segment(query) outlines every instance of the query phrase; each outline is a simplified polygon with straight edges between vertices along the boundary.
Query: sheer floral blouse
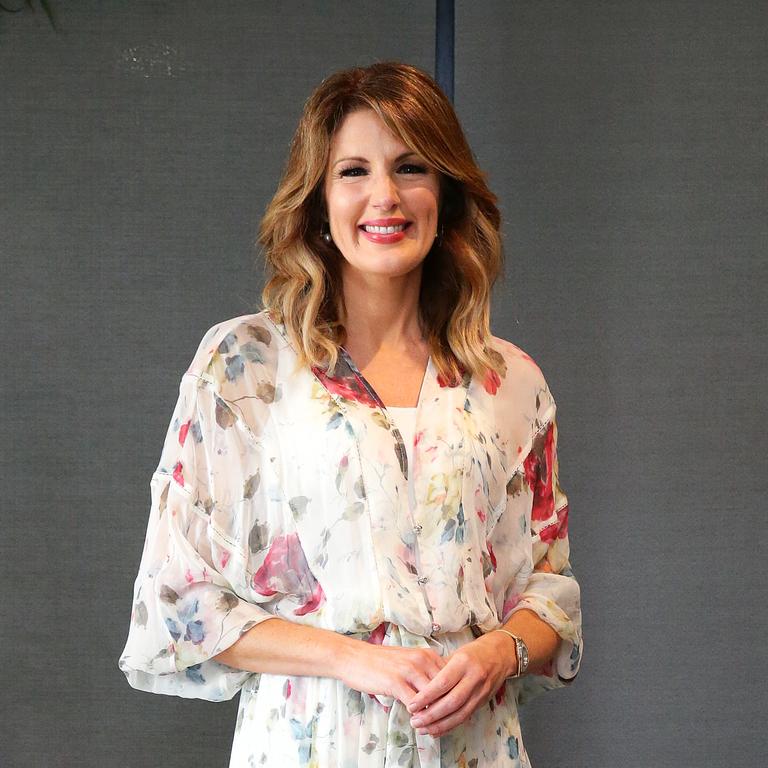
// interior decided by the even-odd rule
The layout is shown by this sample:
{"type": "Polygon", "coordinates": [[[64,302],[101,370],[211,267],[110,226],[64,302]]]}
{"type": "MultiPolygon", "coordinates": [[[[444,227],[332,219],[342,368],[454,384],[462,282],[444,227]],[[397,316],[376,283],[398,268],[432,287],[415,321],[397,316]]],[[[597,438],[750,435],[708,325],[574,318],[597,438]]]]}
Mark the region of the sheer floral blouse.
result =
{"type": "Polygon", "coordinates": [[[127,641],[118,664],[134,689],[221,702],[241,693],[229,768],[312,766],[348,768],[382,766],[529,766],[516,706],[545,690],[568,685],[578,674],[582,651],[580,592],[569,563],[568,501],[558,482],[556,405],[538,365],[518,347],[494,336],[493,343],[503,373],[448,385],[429,358],[415,411],[388,410],[344,349],[334,375],[296,365],[298,358],[283,328],[264,312],[228,319],[208,330],[184,375],[159,462],[151,480],[151,509],[134,592],[127,641]],[[465,723],[439,739],[414,732],[401,701],[357,692],[334,678],[250,673],[212,659],[257,623],[276,617],[343,633],[371,643],[433,648],[443,655],[506,622],[514,611],[529,608],[556,630],[561,640],[551,664],[540,674],[510,680],[465,723]],[[406,446],[397,422],[414,437],[406,446]]]}

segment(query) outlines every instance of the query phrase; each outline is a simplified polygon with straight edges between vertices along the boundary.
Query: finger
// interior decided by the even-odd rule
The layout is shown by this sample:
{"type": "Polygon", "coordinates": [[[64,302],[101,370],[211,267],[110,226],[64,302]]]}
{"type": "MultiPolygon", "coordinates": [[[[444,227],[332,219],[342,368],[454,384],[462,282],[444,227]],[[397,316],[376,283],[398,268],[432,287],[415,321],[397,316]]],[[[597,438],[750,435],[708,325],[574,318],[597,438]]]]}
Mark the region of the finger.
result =
{"type": "Polygon", "coordinates": [[[433,702],[442,696],[450,690],[461,680],[463,673],[463,669],[461,665],[449,662],[439,672],[414,698],[408,710],[413,713],[420,710],[433,702]]]}
{"type": "Polygon", "coordinates": [[[445,667],[446,661],[440,657],[436,657],[438,658],[432,660],[432,663],[424,670],[431,680],[433,678],[445,667]]]}
{"type": "Polygon", "coordinates": [[[412,673],[412,674],[408,681],[417,693],[429,685],[433,676],[421,671],[417,670],[412,673]]]}
{"type": "Polygon", "coordinates": [[[417,694],[417,690],[407,681],[403,680],[396,684],[393,693],[394,697],[399,700],[408,708],[412,701],[417,694]]]}
{"type": "Polygon", "coordinates": [[[427,726],[417,728],[418,734],[423,734],[427,733],[433,737],[438,737],[447,733],[468,720],[482,702],[482,697],[472,697],[464,703],[462,707],[454,712],[450,715],[432,723],[427,726]]]}
{"type": "Polygon", "coordinates": [[[433,679],[445,665],[445,661],[439,656],[433,653],[424,653],[418,655],[418,661],[414,666],[414,674],[426,675],[429,680],[433,679]]]}
{"type": "Polygon", "coordinates": [[[422,658],[424,658],[427,663],[433,664],[439,666],[444,666],[445,659],[441,656],[433,649],[424,649],[422,652],[422,658]]]}
{"type": "Polygon", "coordinates": [[[441,668],[438,664],[435,658],[427,657],[423,665],[419,668],[414,668],[411,673],[408,679],[409,683],[419,692],[426,687],[435,676],[439,673],[441,668]]]}
{"type": "Polygon", "coordinates": [[[472,699],[476,688],[476,684],[466,680],[462,680],[447,693],[424,709],[417,711],[411,719],[411,725],[418,728],[432,725],[462,709],[468,700],[472,699]]]}

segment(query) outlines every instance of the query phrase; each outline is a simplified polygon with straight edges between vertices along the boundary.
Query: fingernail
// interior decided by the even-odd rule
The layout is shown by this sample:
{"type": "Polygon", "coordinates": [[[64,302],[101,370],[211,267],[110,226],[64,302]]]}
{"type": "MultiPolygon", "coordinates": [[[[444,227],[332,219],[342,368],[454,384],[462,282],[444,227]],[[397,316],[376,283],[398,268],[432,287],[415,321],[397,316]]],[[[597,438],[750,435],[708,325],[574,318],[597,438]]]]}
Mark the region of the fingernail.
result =
{"type": "Polygon", "coordinates": [[[411,725],[414,727],[419,727],[423,725],[423,721],[420,717],[415,717],[411,719],[411,725]]]}

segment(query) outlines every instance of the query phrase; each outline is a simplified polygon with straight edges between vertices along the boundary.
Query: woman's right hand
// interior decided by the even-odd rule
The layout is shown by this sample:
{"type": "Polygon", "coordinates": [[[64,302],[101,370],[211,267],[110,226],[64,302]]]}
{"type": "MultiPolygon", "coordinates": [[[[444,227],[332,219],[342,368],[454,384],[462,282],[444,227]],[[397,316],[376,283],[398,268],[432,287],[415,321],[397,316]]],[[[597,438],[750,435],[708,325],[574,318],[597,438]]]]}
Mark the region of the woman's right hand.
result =
{"type": "Polygon", "coordinates": [[[340,669],[339,678],[349,687],[364,693],[389,696],[398,699],[407,707],[413,698],[445,665],[446,661],[431,648],[407,648],[399,646],[385,646],[352,639],[348,654],[339,660],[340,669]]]}

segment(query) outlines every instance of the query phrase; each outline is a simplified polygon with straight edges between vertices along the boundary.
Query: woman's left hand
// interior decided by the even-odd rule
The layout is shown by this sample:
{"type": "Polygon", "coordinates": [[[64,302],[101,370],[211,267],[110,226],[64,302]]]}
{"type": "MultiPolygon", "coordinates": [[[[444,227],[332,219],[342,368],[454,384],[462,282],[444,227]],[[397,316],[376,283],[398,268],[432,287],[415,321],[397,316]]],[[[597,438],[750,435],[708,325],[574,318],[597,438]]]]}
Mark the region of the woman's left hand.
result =
{"type": "Polygon", "coordinates": [[[411,725],[421,733],[428,733],[435,737],[441,736],[467,720],[478,707],[486,703],[504,682],[507,677],[515,673],[516,657],[513,640],[503,633],[488,633],[460,647],[449,656],[444,667],[414,698],[408,708],[412,714],[411,725]]]}

